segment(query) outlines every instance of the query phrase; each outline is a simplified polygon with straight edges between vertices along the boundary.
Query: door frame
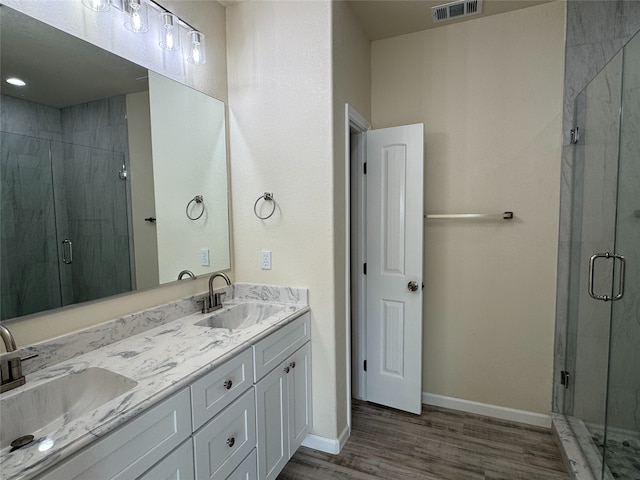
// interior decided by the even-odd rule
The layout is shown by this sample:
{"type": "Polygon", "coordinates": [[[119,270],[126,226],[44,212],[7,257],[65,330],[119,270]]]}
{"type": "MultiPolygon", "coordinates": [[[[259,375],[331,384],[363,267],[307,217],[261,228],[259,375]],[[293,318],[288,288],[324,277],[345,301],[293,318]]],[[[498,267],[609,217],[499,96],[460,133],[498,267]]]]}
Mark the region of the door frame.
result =
{"type": "Polygon", "coordinates": [[[365,290],[364,275],[352,275],[353,265],[362,265],[364,252],[361,248],[359,258],[352,258],[351,250],[352,242],[364,238],[362,223],[357,220],[362,210],[358,210],[364,203],[366,192],[364,188],[364,176],[362,168],[353,169],[353,165],[358,166],[363,164],[366,158],[365,139],[363,134],[372,128],[370,122],[350,104],[345,103],[345,250],[346,254],[345,271],[345,283],[347,304],[345,325],[346,351],[346,387],[347,423],[350,431],[352,423],[351,415],[352,405],[352,381],[356,380],[356,397],[364,399],[366,395],[364,370],[357,367],[364,361],[364,354],[366,350],[364,330],[365,326],[364,318],[365,298],[364,294],[365,290]],[[359,203],[352,209],[351,192],[356,190],[360,187],[359,203]],[[357,340],[356,361],[353,361],[352,337],[357,340]],[[354,146],[351,140],[352,132],[361,136],[354,146]],[[356,233],[353,239],[351,233],[352,229],[356,233]]]}

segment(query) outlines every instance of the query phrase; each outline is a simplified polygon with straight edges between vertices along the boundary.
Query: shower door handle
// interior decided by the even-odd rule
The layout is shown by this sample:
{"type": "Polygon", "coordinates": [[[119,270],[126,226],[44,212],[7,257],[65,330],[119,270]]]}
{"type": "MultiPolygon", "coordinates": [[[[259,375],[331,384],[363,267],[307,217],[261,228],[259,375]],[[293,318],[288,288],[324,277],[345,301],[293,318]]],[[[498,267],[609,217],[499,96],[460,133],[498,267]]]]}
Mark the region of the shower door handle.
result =
{"type": "Polygon", "coordinates": [[[61,242],[62,246],[62,259],[63,263],[67,264],[71,264],[73,261],[73,257],[72,242],[68,239],[66,239],[61,242]],[[67,254],[67,249],[68,251],[68,257],[67,254]]]}
{"type": "Polygon", "coordinates": [[[614,253],[606,252],[592,255],[589,262],[588,292],[591,297],[597,300],[608,301],[616,301],[621,299],[624,295],[625,277],[625,260],[624,256],[614,253]],[[599,295],[594,293],[594,281],[595,261],[599,258],[603,258],[607,259],[611,258],[615,261],[616,259],[620,261],[620,269],[618,287],[618,291],[616,295],[608,296],[610,295],[599,295]]]}

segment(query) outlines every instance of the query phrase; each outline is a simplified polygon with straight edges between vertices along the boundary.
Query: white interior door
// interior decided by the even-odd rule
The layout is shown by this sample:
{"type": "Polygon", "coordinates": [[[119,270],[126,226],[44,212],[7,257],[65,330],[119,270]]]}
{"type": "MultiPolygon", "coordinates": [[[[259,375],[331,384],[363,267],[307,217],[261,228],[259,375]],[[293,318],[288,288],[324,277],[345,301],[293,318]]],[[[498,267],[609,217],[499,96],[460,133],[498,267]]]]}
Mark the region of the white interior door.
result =
{"type": "Polygon", "coordinates": [[[367,361],[366,382],[367,400],[417,414],[421,412],[422,344],[422,302],[423,198],[423,123],[422,124],[367,131],[366,220],[366,357],[367,361]]]}

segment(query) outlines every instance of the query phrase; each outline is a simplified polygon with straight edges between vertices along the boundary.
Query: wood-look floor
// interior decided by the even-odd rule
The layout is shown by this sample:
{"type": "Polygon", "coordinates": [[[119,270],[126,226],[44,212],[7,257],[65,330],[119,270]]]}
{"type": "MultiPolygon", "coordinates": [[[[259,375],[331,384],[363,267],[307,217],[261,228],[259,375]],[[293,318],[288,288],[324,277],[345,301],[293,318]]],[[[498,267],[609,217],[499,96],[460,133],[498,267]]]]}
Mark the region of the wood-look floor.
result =
{"type": "Polygon", "coordinates": [[[566,472],[559,449],[550,430],[441,408],[424,405],[422,415],[418,416],[364,402],[353,402],[351,437],[339,455],[332,455],[301,447],[279,476],[278,480],[350,479],[357,480],[385,479],[464,480],[568,480],[569,476],[566,472]]]}

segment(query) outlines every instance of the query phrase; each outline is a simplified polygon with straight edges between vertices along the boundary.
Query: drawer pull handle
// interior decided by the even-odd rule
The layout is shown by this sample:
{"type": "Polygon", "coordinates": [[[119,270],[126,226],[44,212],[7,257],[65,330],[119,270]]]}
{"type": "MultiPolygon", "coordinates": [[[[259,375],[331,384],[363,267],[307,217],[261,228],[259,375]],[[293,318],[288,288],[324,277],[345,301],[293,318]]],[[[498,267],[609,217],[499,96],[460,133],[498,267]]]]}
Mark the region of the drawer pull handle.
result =
{"type": "Polygon", "coordinates": [[[290,368],[291,367],[287,366],[284,368],[284,372],[288,374],[290,370],[290,368]]]}
{"type": "Polygon", "coordinates": [[[297,367],[296,366],[296,365],[295,361],[294,361],[290,363],[290,367],[293,368],[297,367]]]}
{"type": "Polygon", "coordinates": [[[226,439],[226,442],[229,447],[233,447],[235,443],[235,438],[233,437],[226,439]]]}
{"type": "Polygon", "coordinates": [[[232,380],[228,380],[224,382],[224,386],[227,390],[231,389],[231,388],[233,384],[232,380]]]}

